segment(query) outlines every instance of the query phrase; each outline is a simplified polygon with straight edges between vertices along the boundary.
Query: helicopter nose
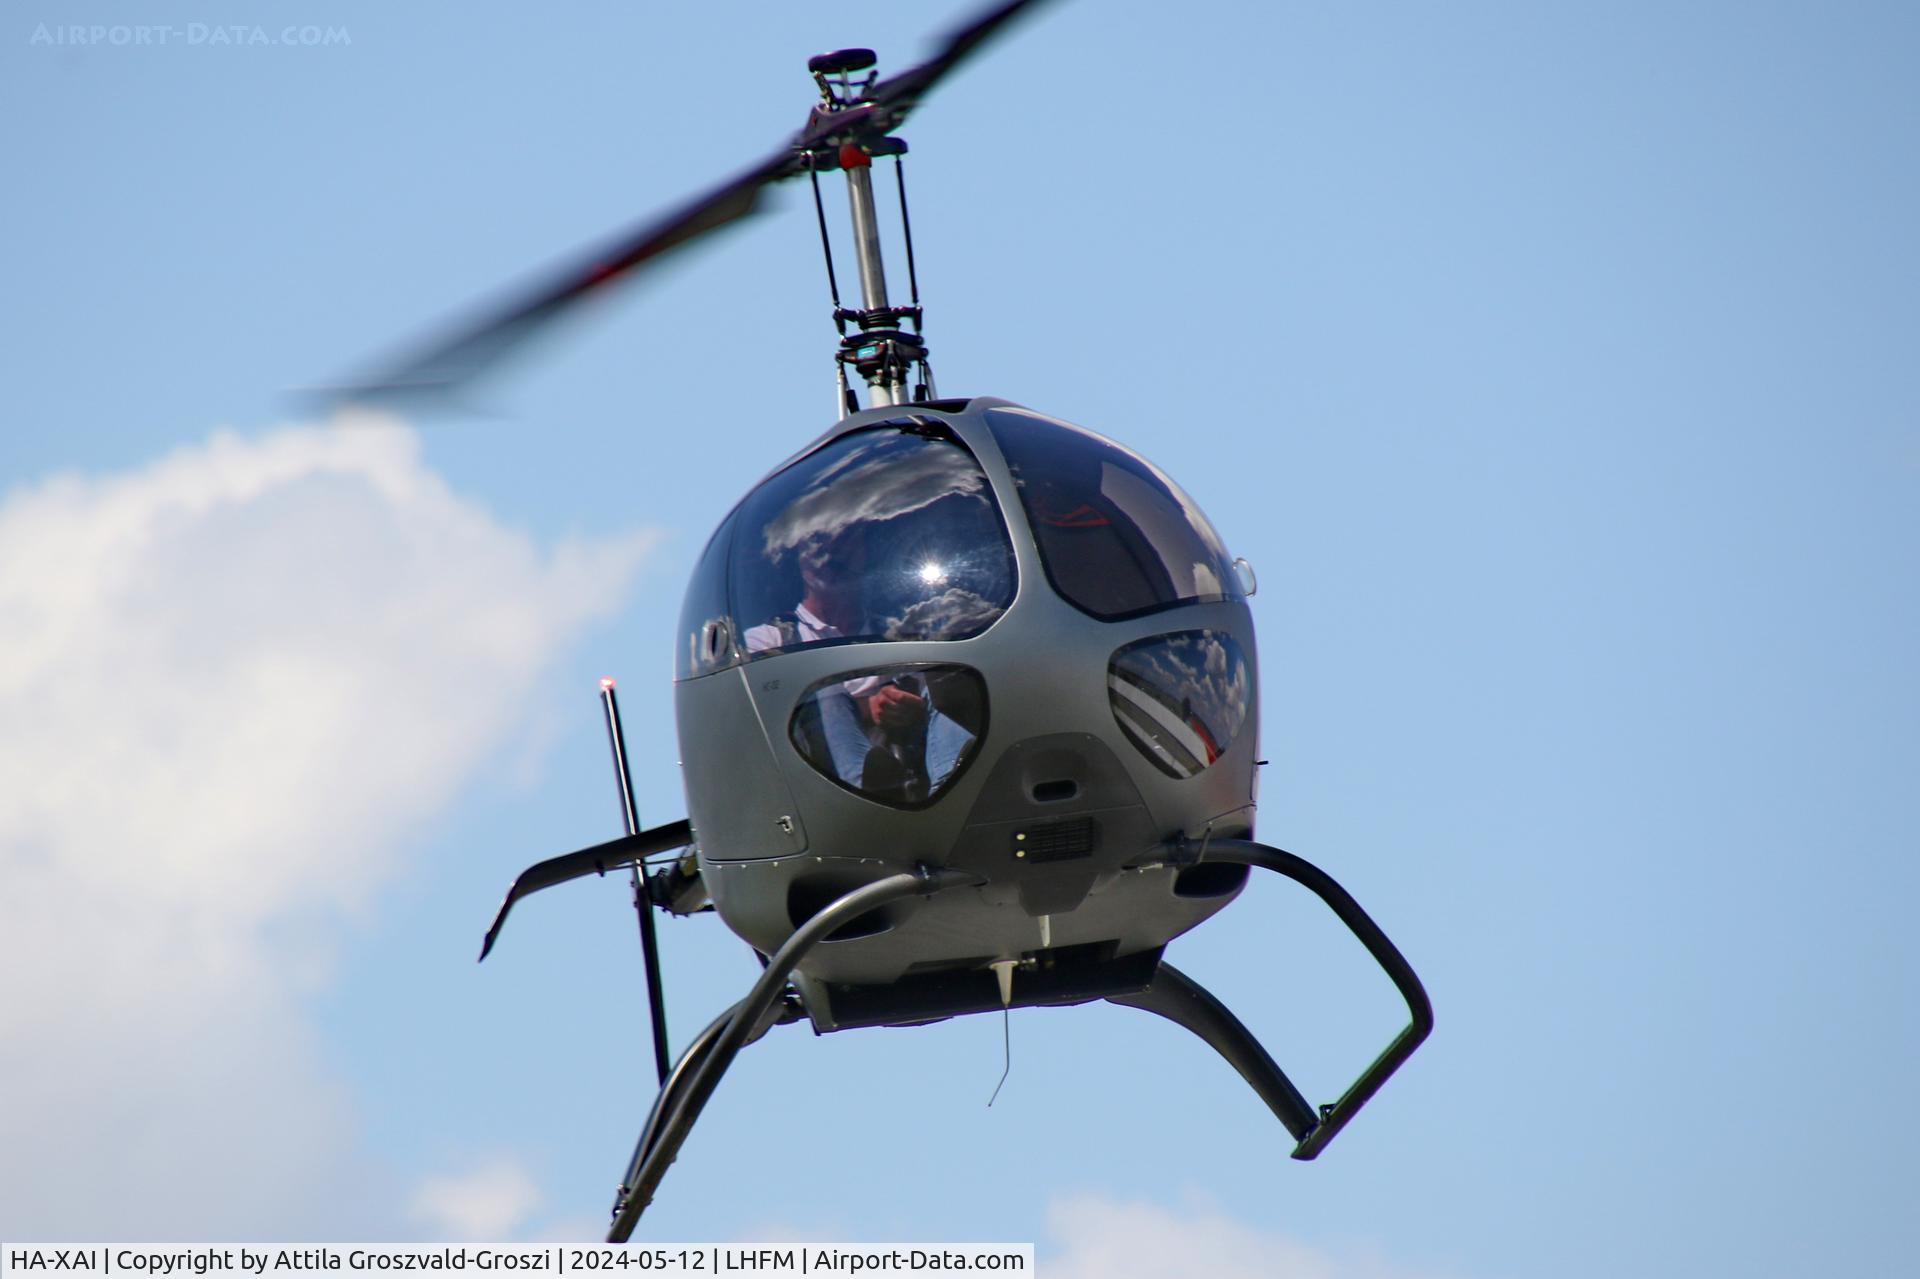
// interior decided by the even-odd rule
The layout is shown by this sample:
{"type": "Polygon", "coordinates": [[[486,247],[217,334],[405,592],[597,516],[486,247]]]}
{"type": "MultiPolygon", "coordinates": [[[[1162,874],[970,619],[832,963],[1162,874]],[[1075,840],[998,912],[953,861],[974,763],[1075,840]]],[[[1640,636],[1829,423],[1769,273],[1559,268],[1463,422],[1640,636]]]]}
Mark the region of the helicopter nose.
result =
{"type": "Polygon", "coordinates": [[[1096,737],[1083,733],[1057,733],[1031,737],[1008,745],[986,780],[947,863],[990,880],[1017,884],[1021,908],[1030,916],[1061,914],[1077,908],[1098,878],[1158,841],[1145,801],[1113,752],[1096,737]]]}

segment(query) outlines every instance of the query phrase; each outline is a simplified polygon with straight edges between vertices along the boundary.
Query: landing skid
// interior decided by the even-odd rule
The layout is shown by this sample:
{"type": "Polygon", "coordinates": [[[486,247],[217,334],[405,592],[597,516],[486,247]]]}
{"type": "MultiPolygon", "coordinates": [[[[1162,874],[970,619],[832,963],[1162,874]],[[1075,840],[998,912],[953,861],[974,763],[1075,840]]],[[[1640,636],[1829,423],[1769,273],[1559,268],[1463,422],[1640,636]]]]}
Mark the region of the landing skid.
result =
{"type": "Polygon", "coordinates": [[[1109,996],[1111,1002],[1151,1011],[1193,1031],[1232,1065],[1270,1108],[1297,1141],[1291,1157],[1304,1161],[1314,1159],[1431,1033],[1433,1022],[1431,1003],[1410,964],[1356,901],[1327,873],[1297,855],[1248,840],[1222,839],[1197,843],[1181,840],[1136,865],[1189,866],[1204,863],[1244,864],[1263,868],[1299,882],[1320,897],[1353,933],[1392,980],[1408,1007],[1411,1021],[1336,1102],[1312,1109],[1289,1079],[1237,1018],[1206,990],[1163,961],[1150,987],[1138,994],[1109,996]]]}
{"type": "MultiPolygon", "coordinates": [[[[1163,961],[1144,990],[1106,996],[1111,1002],[1152,1012],[1190,1030],[1216,1050],[1245,1079],[1297,1141],[1292,1158],[1313,1159],[1426,1038],[1432,1027],[1431,1004],[1410,965],[1354,899],[1323,871],[1293,854],[1246,840],[1215,840],[1197,844],[1182,840],[1165,846],[1136,867],[1231,863],[1262,867],[1303,884],[1329,905],[1392,979],[1410,1008],[1411,1022],[1336,1102],[1314,1109],[1243,1024],[1208,991],[1163,961]]],[[[893,875],[841,896],[795,932],[770,960],[749,994],[694,1038],[663,1082],[617,1196],[608,1242],[626,1242],[700,1114],[740,1049],[764,1035],[771,1026],[798,1020],[805,1014],[788,983],[797,965],[816,944],[853,920],[891,901],[979,883],[972,875],[952,870],[923,869],[893,875]]]]}
{"type": "Polygon", "coordinates": [[[718,1082],[741,1048],[766,1028],[768,1018],[783,1019],[777,1005],[787,1005],[787,983],[799,961],[825,937],[880,906],[909,896],[925,895],[980,882],[971,874],[947,869],[921,869],[889,876],[841,896],[801,926],[771,958],[748,995],[698,1036],[670,1073],[632,1160],[628,1179],[619,1194],[607,1242],[626,1242],[718,1082]]]}

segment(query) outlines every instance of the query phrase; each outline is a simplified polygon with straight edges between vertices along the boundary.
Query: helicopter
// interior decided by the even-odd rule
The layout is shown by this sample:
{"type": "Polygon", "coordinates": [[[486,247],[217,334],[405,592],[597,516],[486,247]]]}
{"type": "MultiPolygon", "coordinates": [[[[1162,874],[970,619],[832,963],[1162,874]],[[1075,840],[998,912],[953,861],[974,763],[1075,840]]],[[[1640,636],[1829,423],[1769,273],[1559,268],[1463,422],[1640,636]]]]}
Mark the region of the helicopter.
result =
{"type": "Polygon", "coordinates": [[[659,1091],[616,1191],[608,1242],[627,1241],[736,1054],[777,1026],[808,1020],[816,1033],[929,1024],[957,1016],[1103,1000],[1153,1013],[1200,1036],[1245,1080],[1294,1139],[1293,1158],[1313,1160],[1431,1033],[1432,1006],[1413,968],[1355,900],[1318,866],[1254,839],[1259,767],[1258,658],[1250,605],[1256,577],[1167,473],[1117,441],[994,396],[942,397],[931,373],[897,130],[939,82],[1038,0],[1005,0],[947,35],[929,60],[883,79],[871,49],[839,49],[808,61],[818,97],[796,135],[736,177],[615,239],[499,310],[376,375],[327,392],[334,402],[447,393],[580,301],[706,234],[754,214],[775,182],[810,181],[839,341],[833,359],[838,421],[758,481],[722,520],[697,561],[675,634],[674,702],[688,817],[644,830],[638,820],[615,684],[602,680],[601,700],[627,834],[535,865],[515,878],[482,942],[486,959],[516,902],[561,882],[627,870],[639,919],[659,1091]],[[1296,881],[1322,899],[1385,971],[1408,1006],[1409,1023],[1334,1102],[1312,1106],[1234,1013],[1163,957],[1168,944],[1232,903],[1257,867],[1296,881]],[[715,915],[752,948],[763,969],[751,989],[671,1056],[654,913],[715,915]],[[837,172],[846,185],[860,306],[843,305],[820,181],[837,172]],[[873,167],[893,159],[909,289],[905,304],[889,289],[873,167]]]}

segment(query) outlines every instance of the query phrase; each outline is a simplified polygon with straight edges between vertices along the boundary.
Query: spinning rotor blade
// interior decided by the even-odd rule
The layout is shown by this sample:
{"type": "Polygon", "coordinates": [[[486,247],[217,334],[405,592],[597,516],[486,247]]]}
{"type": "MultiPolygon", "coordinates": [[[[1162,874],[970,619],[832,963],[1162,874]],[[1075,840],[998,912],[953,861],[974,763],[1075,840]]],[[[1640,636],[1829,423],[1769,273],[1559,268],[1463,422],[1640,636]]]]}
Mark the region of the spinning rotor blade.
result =
{"type": "Polygon", "coordinates": [[[879,107],[884,115],[886,131],[897,127],[942,78],[1020,12],[1036,4],[1038,0],[1008,0],[981,15],[970,23],[949,33],[942,49],[926,62],[878,82],[863,96],[863,100],[879,107]]]}
{"type": "Polygon", "coordinates": [[[949,35],[935,58],[872,85],[860,99],[840,110],[815,110],[805,127],[778,151],[723,184],[662,217],[652,219],[602,245],[553,278],[531,288],[519,298],[385,370],[368,377],[314,389],[325,400],[335,404],[397,395],[451,393],[585,297],[701,236],[758,212],[765,185],[806,172],[810,154],[842,143],[882,137],[898,126],[942,77],[1033,0],[1009,0],[949,35]]]}
{"type": "Polygon", "coordinates": [[[564,271],[482,321],[432,345],[391,369],[361,380],[321,389],[330,401],[351,401],[392,394],[453,391],[580,300],[643,264],[654,261],[702,235],[748,217],[758,209],[765,184],[801,171],[792,152],[785,149],[686,205],[607,242],[564,271]]]}

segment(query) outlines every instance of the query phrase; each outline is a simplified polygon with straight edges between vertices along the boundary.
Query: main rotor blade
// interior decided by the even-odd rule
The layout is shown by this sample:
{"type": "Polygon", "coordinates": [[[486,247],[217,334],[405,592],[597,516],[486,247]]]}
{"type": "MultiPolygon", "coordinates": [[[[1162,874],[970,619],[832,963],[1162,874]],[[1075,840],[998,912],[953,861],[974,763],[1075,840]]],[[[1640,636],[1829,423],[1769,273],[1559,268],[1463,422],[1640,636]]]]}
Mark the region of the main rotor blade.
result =
{"type": "Polygon", "coordinates": [[[584,297],[701,236],[756,213],[767,184],[806,172],[807,154],[846,141],[883,136],[903,121],[940,79],[1016,15],[1040,0],[1008,0],[949,34],[939,52],[928,61],[874,84],[856,104],[834,112],[815,111],[804,128],[779,150],[737,176],[662,217],[652,219],[596,248],[570,267],[474,322],[432,343],[392,367],[363,378],[309,389],[327,402],[337,404],[405,395],[442,395],[453,392],[584,297]]]}
{"type": "Polygon", "coordinates": [[[585,296],[705,234],[755,214],[767,183],[802,171],[792,149],[784,148],[751,168],[666,215],[648,221],[612,239],[475,324],[460,329],[391,368],[363,379],[316,389],[331,402],[347,402],[396,394],[448,392],[457,388],[585,296]]]}
{"type": "Polygon", "coordinates": [[[878,82],[863,96],[863,100],[879,105],[887,116],[886,129],[897,127],[939,80],[1024,10],[1035,6],[1043,0],[1008,0],[982,14],[970,23],[951,32],[939,52],[930,60],[878,82]]]}

